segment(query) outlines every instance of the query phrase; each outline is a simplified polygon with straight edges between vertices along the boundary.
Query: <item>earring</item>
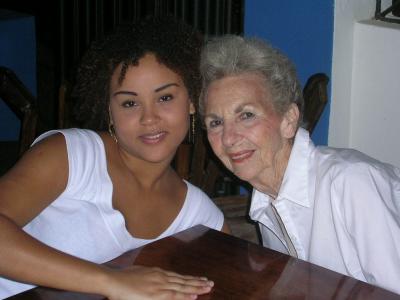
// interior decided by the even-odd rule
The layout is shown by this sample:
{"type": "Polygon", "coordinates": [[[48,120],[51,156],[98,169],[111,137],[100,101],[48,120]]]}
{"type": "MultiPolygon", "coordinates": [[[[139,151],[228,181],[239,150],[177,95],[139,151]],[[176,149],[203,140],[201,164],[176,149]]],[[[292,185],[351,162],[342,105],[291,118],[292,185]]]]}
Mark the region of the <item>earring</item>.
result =
{"type": "Polygon", "coordinates": [[[195,125],[196,121],[195,116],[194,114],[190,114],[190,120],[189,137],[189,143],[190,143],[194,144],[195,140],[195,125]]]}
{"type": "Polygon", "coordinates": [[[118,142],[118,140],[115,134],[115,130],[114,125],[110,122],[108,127],[108,131],[110,135],[117,144],[118,142]]]}

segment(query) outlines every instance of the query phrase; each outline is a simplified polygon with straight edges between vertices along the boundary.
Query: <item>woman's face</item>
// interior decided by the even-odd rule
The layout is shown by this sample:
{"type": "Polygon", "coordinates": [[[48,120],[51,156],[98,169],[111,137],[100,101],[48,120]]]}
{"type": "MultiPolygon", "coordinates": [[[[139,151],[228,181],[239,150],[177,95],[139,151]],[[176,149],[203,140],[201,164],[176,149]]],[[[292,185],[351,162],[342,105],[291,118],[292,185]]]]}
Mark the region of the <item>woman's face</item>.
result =
{"type": "Polygon", "coordinates": [[[285,114],[282,116],[276,113],[271,103],[270,94],[261,75],[248,73],[235,76],[229,76],[215,81],[209,86],[205,102],[205,123],[207,128],[208,138],[214,152],[227,168],[240,178],[251,183],[257,182],[270,176],[274,177],[280,165],[285,165],[287,158],[285,154],[291,147],[290,140],[296,132],[296,125],[292,124],[292,119],[285,114]]]}
{"type": "Polygon", "coordinates": [[[114,125],[118,144],[122,150],[130,155],[143,160],[156,163],[172,159],[178,146],[183,140],[187,132],[189,124],[189,113],[194,113],[194,108],[189,99],[188,92],[181,77],[164,65],[159,63],[154,55],[148,54],[139,60],[138,66],[130,66],[122,83],[118,83],[120,68],[115,71],[111,79],[110,94],[110,117],[114,125]]]}

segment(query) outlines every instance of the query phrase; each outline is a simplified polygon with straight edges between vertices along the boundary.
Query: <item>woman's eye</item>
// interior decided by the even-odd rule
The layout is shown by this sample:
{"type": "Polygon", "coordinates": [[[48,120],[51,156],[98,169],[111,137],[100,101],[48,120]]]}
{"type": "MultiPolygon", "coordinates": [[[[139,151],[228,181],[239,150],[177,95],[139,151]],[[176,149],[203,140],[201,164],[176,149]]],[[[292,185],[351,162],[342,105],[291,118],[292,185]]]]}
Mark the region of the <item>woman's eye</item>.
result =
{"type": "Polygon", "coordinates": [[[240,119],[244,120],[253,118],[255,117],[254,113],[250,112],[244,112],[240,115],[240,119]]]}
{"type": "Polygon", "coordinates": [[[214,120],[212,120],[207,123],[207,127],[208,129],[212,129],[217,127],[221,125],[222,123],[222,121],[218,119],[214,120]]]}
{"type": "Polygon", "coordinates": [[[164,95],[160,97],[160,101],[163,102],[169,101],[173,99],[173,96],[171,95],[164,95]]]}
{"type": "Polygon", "coordinates": [[[122,106],[127,108],[136,106],[137,104],[136,102],[132,100],[127,100],[129,101],[124,101],[122,104],[122,106]]]}

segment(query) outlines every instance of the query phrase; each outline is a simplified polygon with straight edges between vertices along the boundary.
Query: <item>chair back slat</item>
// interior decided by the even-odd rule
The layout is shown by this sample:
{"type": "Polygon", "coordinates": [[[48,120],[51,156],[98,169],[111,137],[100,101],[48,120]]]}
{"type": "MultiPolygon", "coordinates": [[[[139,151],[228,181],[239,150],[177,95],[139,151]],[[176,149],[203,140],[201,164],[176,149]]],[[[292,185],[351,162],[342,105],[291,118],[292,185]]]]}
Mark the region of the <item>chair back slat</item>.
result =
{"type": "Polygon", "coordinates": [[[328,76],[322,73],[316,73],[309,78],[303,90],[304,106],[304,114],[303,118],[306,125],[305,127],[311,134],[314,130],[316,125],[319,120],[326,105],[328,101],[327,87],[329,80],[328,76]]]}
{"type": "Polygon", "coordinates": [[[36,135],[38,119],[38,114],[35,97],[32,95],[26,87],[19,79],[13,71],[5,67],[0,67],[0,96],[3,100],[17,116],[21,121],[21,127],[19,143],[19,156],[28,149],[33,141],[36,135]]]}

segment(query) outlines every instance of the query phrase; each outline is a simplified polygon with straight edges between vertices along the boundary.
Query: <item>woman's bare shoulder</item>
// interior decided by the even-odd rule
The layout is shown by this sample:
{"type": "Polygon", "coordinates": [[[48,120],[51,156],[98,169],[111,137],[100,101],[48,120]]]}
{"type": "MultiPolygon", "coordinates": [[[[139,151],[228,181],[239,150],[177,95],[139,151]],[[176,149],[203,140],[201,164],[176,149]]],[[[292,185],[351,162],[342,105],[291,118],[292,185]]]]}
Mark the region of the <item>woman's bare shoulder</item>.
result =
{"type": "Polygon", "coordinates": [[[22,226],[32,219],[60,195],[64,190],[66,186],[68,178],[68,158],[65,140],[62,134],[58,133],[45,138],[31,147],[7,173],[0,178],[0,213],[4,214],[22,226]]]}

